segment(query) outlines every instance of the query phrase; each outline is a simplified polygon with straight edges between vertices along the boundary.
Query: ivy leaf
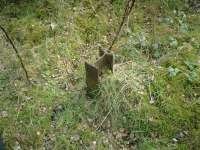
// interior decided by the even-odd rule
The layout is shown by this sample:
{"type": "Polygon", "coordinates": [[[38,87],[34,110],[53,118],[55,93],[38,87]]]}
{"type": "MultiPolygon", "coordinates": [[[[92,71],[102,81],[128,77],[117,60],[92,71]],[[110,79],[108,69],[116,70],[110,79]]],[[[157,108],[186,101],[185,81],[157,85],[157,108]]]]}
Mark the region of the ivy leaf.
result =
{"type": "Polygon", "coordinates": [[[193,71],[188,75],[187,76],[189,81],[191,82],[197,79],[198,77],[197,73],[194,71],[193,71]]]}
{"type": "Polygon", "coordinates": [[[155,59],[156,58],[158,58],[162,55],[161,54],[157,49],[154,54],[155,59]]]}
{"type": "Polygon", "coordinates": [[[178,68],[173,68],[171,65],[168,69],[169,75],[171,77],[173,77],[177,75],[180,71],[178,68]]]}
{"type": "Polygon", "coordinates": [[[190,69],[188,70],[194,70],[197,66],[198,65],[194,63],[189,61],[184,61],[185,65],[190,69]]]}
{"type": "Polygon", "coordinates": [[[178,45],[178,41],[173,37],[169,37],[170,42],[170,46],[174,48],[176,48],[178,45]]]}
{"type": "Polygon", "coordinates": [[[180,28],[180,32],[183,32],[184,33],[188,31],[189,29],[188,30],[188,25],[185,23],[181,23],[180,28]]]}

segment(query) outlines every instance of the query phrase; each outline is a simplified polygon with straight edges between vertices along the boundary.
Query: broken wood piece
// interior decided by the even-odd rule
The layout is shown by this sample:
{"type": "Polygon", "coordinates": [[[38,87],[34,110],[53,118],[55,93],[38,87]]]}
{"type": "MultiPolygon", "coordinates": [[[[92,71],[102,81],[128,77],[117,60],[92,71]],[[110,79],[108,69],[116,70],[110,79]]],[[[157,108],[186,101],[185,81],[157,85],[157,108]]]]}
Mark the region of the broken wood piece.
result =
{"type": "Polygon", "coordinates": [[[99,52],[99,54],[100,58],[93,64],[95,65],[88,64],[90,63],[85,62],[86,78],[87,89],[87,93],[90,95],[91,92],[96,90],[100,81],[100,77],[103,73],[104,70],[111,70],[111,72],[113,72],[113,68],[114,60],[113,54],[109,53],[108,53],[104,50],[100,49],[99,52]]]}
{"type": "Polygon", "coordinates": [[[96,86],[99,82],[99,78],[98,75],[99,77],[99,72],[97,68],[95,66],[91,65],[86,62],[85,64],[86,76],[86,81],[87,87],[88,89],[92,89],[96,87],[96,86]]]}

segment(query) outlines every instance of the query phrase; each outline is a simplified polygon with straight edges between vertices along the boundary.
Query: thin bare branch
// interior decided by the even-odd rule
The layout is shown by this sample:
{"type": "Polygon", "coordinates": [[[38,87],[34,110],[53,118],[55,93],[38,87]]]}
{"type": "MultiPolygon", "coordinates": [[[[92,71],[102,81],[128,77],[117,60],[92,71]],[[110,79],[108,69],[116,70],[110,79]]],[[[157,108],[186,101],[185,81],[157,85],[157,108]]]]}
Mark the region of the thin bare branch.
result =
{"type": "Polygon", "coordinates": [[[30,80],[27,70],[19,53],[13,42],[4,28],[0,25],[0,29],[2,30],[10,44],[11,44],[16,54],[17,58],[18,58],[23,70],[24,70],[26,77],[26,78],[30,85],[30,82],[31,84],[30,80]]]}
{"type": "Polygon", "coordinates": [[[113,40],[109,48],[108,47],[108,51],[112,51],[111,50],[113,46],[117,40],[122,30],[125,23],[133,8],[136,0],[128,0],[128,1],[125,7],[125,11],[121,22],[119,27],[113,40]]]}

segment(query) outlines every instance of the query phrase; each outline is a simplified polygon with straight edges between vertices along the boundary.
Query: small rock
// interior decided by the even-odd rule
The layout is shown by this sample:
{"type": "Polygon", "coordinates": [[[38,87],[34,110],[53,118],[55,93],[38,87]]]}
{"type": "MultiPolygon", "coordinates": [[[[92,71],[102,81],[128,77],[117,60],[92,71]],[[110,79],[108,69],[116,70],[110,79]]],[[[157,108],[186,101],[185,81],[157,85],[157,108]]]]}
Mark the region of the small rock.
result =
{"type": "Polygon", "coordinates": [[[80,140],[80,135],[78,134],[73,135],[70,139],[71,141],[76,142],[80,140]]]}
{"type": "Polygon", "coordinates": [[[104,137],[103,140],[102,138],[103,144],[108,144],[109,142],[108,138],[104,137]]]}
{"type": "Polygon", "coordinates": [[[94,121],[90,118],[87,118],[87,120],[90,124],[91,123],[94,121]]]}
{"type": "Polygon", "coordinates": [[[31,100],[32,98],[33,97],[26,96],[26,100],[31,100]]]}
{"type": "Polygon", "coordinates": [[[1,111],[0,113],[0,117],[4,118],[8,117],[8,112],[6,111],[1,111]]]}
{"type": "Polygon", "coordinates": [[[55,29],[57,26],[58,25],[52,22],[50,25],[51,29],[54,30],[55,30],[55,29]]]}
{"type": "Polygon", "coordinates": [[[152,98],[149,103],[152,104],[156,103],[155,102],[152,98]]]}
{"type": "Polygon", "coordinates": [[[181,131],[179,135],[181,139],[182,137],[183,139],[184,135],[181,131]]]}
{"type": "Polygon", "coordinates": [[[15,150],[21,150],[21,146],[20,145],[16,140],[15,145],[13,148],[15,150]]]}
{"type": "Polygon", "coordinates": [[[41,134],[38,130],[36,134],[39,136],[41,135],[39,134],[41,134]]]}
{"type": "Polygon", "coordinates": [[[95,141],[93,141],[91,146],[90,147],[91,150],[96,150],[96,146],[97,142],[95,141]]]}
{"type": "Polygon", "coordinates": [[[91,142],[94,144],[92,145],[96,145],[97,142],[95,141],[91,142]]]}
{"type": "Polygon", "coordinates": [[[174,138],[171,140],[175,143],[177,143],[179,141],[175,138],[174,138]]]}
{"type": "Polygon", "coordinates": [[[153,116],[152,118],[151,116],[148,120],[151,122],[155,121],[154,120],[153,116]]]}
{"type": "Polygon", "coordinates": [[[182,132],[186,135],[188,135],[188,131],[184,131],[182,132]]]}
{"type": "Polygon", "coordinates": [[[175,138],[178,140],[182,140],[180,139],[184,138],[185,135],[184,132],[181,132],[177,134],[175,138]]]}

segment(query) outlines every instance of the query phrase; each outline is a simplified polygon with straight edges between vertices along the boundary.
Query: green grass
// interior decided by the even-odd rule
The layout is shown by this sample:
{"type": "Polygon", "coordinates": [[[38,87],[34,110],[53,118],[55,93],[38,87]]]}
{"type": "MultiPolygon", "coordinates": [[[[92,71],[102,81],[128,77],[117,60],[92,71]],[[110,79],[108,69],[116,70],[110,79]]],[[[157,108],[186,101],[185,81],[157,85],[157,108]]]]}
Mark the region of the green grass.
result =
{"type": "Polygon", "coordinates": [[[124,5],[121,1],[115,0],[112,6],[108,1],[103,1],[95,15],[94,10],[100,3],[93,0],[75,1],[68,1],[42,0],[40,1],[24,1],[16,3],[7,3],[0,12],[1,25],[5,27],[11,36],[21,55],[26,66],[33,85],[27,85],[23,71],[11,47],[4,38],[3,33],[0,34],[0,130],[8,149],[19,147],[23,149],[121,149],[177,149],[198,149],[200,145],[200,91],[200,61],[199,14],[185,11],[185,6],[180,5],[175,15],[170,3],[161,3],[157,0],[149,6],[150,2],[137,2],[136,8],[129,18],[129,23],[125,28],[113,49],[115,54],[116,65],[113,74],[108,74],[102,81],[99,93],[95,98],[86,97],[84,63],[86,61],[92,61],[96,59],[99,45],[107,49],[114,35],[122,16],[124,5]],[[152,33],[153,23],[152,18],[155,18],[155,33],[152,33]],[[50,29],[55,23],[55,29],[50,29]],[[163,5],[163,9],[158,8],[163,5]]]}

